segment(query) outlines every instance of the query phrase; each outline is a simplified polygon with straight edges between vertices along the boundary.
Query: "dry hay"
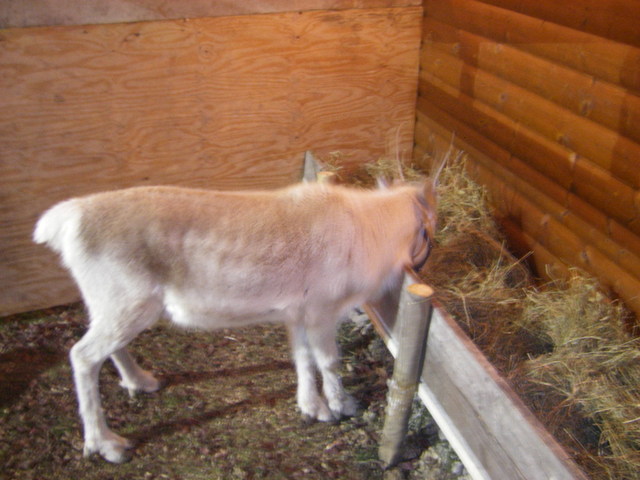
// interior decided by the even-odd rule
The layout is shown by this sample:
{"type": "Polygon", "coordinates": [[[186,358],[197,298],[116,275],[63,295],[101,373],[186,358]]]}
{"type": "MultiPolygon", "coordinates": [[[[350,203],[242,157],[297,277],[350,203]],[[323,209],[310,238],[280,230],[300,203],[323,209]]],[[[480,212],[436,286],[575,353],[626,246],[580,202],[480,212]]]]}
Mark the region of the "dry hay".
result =
{"type": "MultiPolygon", "coordinates": [[[[439,184],[439,230],[436,238],[437,244],[423,272],[425,281],[434,287],[439,300],[505,377],[546,426],[594,479],[640,479],[640,340],[629,336],[624,329],[626,310],[619,303],[609,300],[587,276],[575,272],[570,280],[536,288],[527,268],[506,250],[503,238],[492,217],[487,192],[467,175],[464,158],[456,157],[442,172],[439,184]]],[[[398,178],[398,160],[386,158],[342,177],[343,181],[369,187],[376,182],[374,177],[398,178]]],[[[417,179],[420,168],[405,170],[404,178],[417,179]]]]}
{"type": "Polygon", "coordinates": [[[390,184],[397,180],[411,182],[424,180],[425,174],[425,170],[419,166],[406,165],[402,163],[399,157],[390,155],[382,156],[375,162],[353,165],[349,167],[344,166],[348,160],[340,151],[335,151],[322,158],[320,164],[323,171],[331,172],[335,174],[339,183],[345,183],[351,186],[357,186],[365,188],[375,187],[380,180],[390,184]]]}
{"type": "Polygon", "coordinates": [[[525,301],[524,320],[530,328],[535,329],[554,346],[548,353],[529,360],[522,366],[523,372],[536,386],[529,387],[532,394],[536,389],[539,395],[550,390],[552,395],[563,400],[553,409],[560,417],[573,410],[580,412],[589,417],[599,433],[596,456],[586,451],[579,452],[585,461],[596,462],[604,478],[640,478],[640,339],[630,337],[625,330],[625,310],[619,303],[609,301],[603,294],[594,280],[574,271],[572,277],[562,284],[540,290],[529,290],[525,301]]]}

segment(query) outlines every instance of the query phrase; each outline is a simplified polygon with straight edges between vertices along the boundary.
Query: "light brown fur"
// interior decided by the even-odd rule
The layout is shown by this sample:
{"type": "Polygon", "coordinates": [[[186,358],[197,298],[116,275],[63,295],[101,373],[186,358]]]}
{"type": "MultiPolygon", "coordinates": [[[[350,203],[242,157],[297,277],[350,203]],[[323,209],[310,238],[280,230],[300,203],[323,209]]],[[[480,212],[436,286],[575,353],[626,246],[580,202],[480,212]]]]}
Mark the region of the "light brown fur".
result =
{"type": "Polygon", "coordinates": [[[129,443],[108,428],[100,404],[97,375],[103,362],[111,356],[122,377],[122,385],[131,391],[155,391],[160,385],[150,372],[142,370],[126,351],[126,346],[138,333],[154,324],[163,312],[181,326],[204,328],[230,327],[260,321],[285,321],[289,330],[298,380],[298,405],[304,415],[325,421],[356,413],[355,401],[343,390],[337,371],[338,355],[334,337],[336,323],[349,309],[370,299],[400,279],[404,267],[426,255],[424,229],[431,231],[435,224],[435,206],[422,188],[406,186],[380,191],[369,191],[330,185],[302,184],[275,191],[219,192],[171,187],[144,187],[101,193],[60,203],[45,213],[37,224],[33,239],[58,251],[78,284],[89,311],[91,323],[87,333],[70,351],[85,436],[85,455],[97,451],[112,463],[126,460],[129,443]],[[323,396],[319,395],[315,382],[316,370],[323,378],[323,396]]]}

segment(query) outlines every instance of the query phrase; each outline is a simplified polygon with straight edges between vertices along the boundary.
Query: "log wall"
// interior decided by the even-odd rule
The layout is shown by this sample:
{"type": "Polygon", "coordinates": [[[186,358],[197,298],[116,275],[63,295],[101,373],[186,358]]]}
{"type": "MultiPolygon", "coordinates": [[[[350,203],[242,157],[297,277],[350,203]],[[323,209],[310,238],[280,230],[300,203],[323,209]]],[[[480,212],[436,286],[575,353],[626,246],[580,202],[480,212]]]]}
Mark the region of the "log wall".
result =
{"type": "Polygon", "coordinates": [[[77,0],[21,2],[11,0],[0,4],[0,135],[0,315],[65,303],[78,298],[75,288],[50,251],[31,242],[31,232],[39,214],[54,203],[67,197],[108,189],[147,184],[171,184],[228,189],[279,187],[300,179],[304,152],[310,149],[321,157],[338,149],[352,162],[370,161],[384,154],[389,133],[401,125],[401,148],[410,153],[412,147],[422,11],[419,0],[373,2],[374,8],[362,8],[367,2],[339,0],[248,2],[81,1],[77,0]]]}
{"type": "Polygon", "coordinates": [[[414,159],[418,160],[448,146],[453,131],[456,136],[455,144],[469,154],[469,169],[491,192],[499,218],[520,254],[532,250],[539,275],[566,273],[568,265],[576,265],[594,274],[626,301],[633,310],[640,313],[640,27],[640,2],[629,0],[578,0],[567,3],[544,0],[425,0],[414,159]]]}

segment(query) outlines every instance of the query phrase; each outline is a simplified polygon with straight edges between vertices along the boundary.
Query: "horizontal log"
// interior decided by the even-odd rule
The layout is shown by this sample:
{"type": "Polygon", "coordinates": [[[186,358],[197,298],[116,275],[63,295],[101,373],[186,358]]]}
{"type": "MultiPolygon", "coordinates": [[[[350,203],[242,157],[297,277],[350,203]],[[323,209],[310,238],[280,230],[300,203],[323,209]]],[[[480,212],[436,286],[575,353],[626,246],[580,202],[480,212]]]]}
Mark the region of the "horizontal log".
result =
{"type": "MultiPolygon", "coordinates": [[[[640,289],[640,258],[619,247],[610,239],[605,238],[598,232],[591,230],[592,236],[583,237],[585,229],[590,228],[569,212],[559,218],[550,215],[530,201],[513,187],[513,183],[504,181],[493,167],[479,162],[472,161],[469,166],[472,176],[492,192],[493,205],[497,208],[497,219],[507,235],[513,248],[519,256],[523,256],[528,252],[533,252],[531,261],[535,273],[546,279],[569,278],[570,272],[568,265],[577,266],[599,278],[603,285],[609,288],[619,296],[636,315],[640,315],[640,299],[637,294],[640,289]]],[[[481,157],[472,156],[473,161],[481,157]]]]}
{"type": "Polygon", "coordinates": [[[638,237],[634,235],[635,241],[634,250],[628,248],[623,244],[617,241],[610,235],[606,235],[583,219],[569,210],[567,214],[555,218],[570,230],[578,235],[588,245],[595,247],[604,255],[623,269],[637,278],[640,278],[640,249],[638,249],[638,237]]]}
{"type": "Polygon", "coordinates": [[[438,160],[448,154],[453,150],[449,158],[454,158],[458,151],[452,141],[451,136],[447,139],[435,133],[430,127],[428,122],[422,120],[426,118],[419,112],[415,128],[416,134],[416,140],[414,150],[414,163],[429,172],[436,166],[438,160]]]}
{"type": "Polygon", "coordinates": [[[620,298],[624,300],[625,304],[640,318],[640,297],[637,292],[640,292],[640,280],[635,276],[631,275],[625,270],[621,269],[619,264],[613,262],[594,247],[587,245],[584,252],[588,264],[592,272],[605,272],[606,276],[606,280],[604,284],[610,287],[620,298]]]}
{"type": "Polygon", "coordinates": [[[600,37],[548,22],[541,22],[538,18],[531,17],[474,0],[426,0],[424,4],[426,16],[498,42],[509,44],[526,51],[629,89],[636,94],[640,93],[640,48],[607,40],[600,37]]]}
{"type": "MultiPolygon", "coordinates": [[[[421,75],[420,93],[422,102],[431,102],[440,109],[449,113],[464,124],[524,161],[568,191],[574,191],[584,199],[612,217],[631,228],[630,222],[637,213],[633,195],[634,190],[609,174],[594,167],[588,170],[592,174],[588,179],[593,182],[586,188],[578,183],[585,179],[583,169],[575,174],[575,165],[576,155],[515,122],[503,114],[475,100],[441,81],[434,76],[423,71],[421,75]],[[620,201],[616,206],[604,195],[596,193],[597,188],[607,192],[613,192],[620,201]]],[[[592,165],[585,159],[581,159],[581,165],[592,165]]]]}
{"type": "Polygon", "coordinates": [[[509,240],[509,248],[513,250],[518,259],[527,255],[525,262],[532,272],[534,276],[543,281],[547,281],[554,279],[569,278],[570,274],[570,266],[552,254],[532,237],[522,230],[513,220],[506,216],[499,216],[497,220],[501,228],[509,240]]]}
{"type": "Polygon", "coordinates": [[[478,180],[492,191],[500,191],[496,197],[509,199],[508,204],[504,202],[495,202],[499,213],[509,218],[537,243],[558,259],[567,264],[576,266],[597,277],[605,287],[609,288],[627,304],[636,314],[640,315],[640,300],[637,295],[640,290],[640,278],[625,270],[624,266],[613,261],[593,245],[588,244],[574,232],[535,205],[498,178],[488,169],[478,163],[478,180]]]}
{"type": "Polygon", "coordinates": [[[637,167],[637,160],[640,156],[640,145],[599,124],[579,116],[550,101],[489,73],[470,65],[457,58],[425,43],[422,52],[422,68],[435,77],[470,97],[505,115],[517,123],[540,134],[549,141],[558,143],[581,156],[587,158],[610,172],[620,180],[635,188],[640,188],[640,171],[637,167]]]}
{"type": "Polygon", "coordinates": [[[629,225],[639,214],[639,207],[635,202],[635,190],[613,177],[606,171],[584,158],[578,158],[575,165],[574,176],[575,181],[572,188],[576,195],[594,205],[608,215],[625,225],[629,225]]]}
{"type": "MultiPolygon", "coordinates": [[[[498,163],[503,165],[509,163],[511,158],[511,153],[502,148],[479,133],[475,130],[467,126],[451,115],[446,111],[439,108],[431,102],[420,96],[417,102],[416,143],[427,145],[423,142],[430,140],[429,136],[433,132],[440,133],[439,128],[445,131],[450,135],[455,132],[456,137],[462,137],[467,145],[473,145],[474,151],[481,152],[498,163]]],[[[559,191],[564,192],[564,189],[559,188],[559,191]]]]}
{"type": "Polygon", "coordinates": [[[640,142],[640,97],[619,86],[594,79],[592,75],[583,73],[550,60],[532,54],[521,49],[516,45],[500,43],[451,26],[428,17],[423,20],[424,51],[428,46],[458,57],[466,63],[492,74],[557,104],[579,116],[596,122],[636,142],[640,142]]]}
{"type": "Polygon", "coordinates": [[[575,0],[561,4],[557,2],[548,0],[544,1],[536,0],[518,0],[517,5],[511,0],[480,0],[480,1],[540,19],[563,25],[578,30],[590,33],[619,42],[627,43],[640,47],[640,32],[638,28],[638,19],[640,19],[640,3],[633,0],[575,0]]]}
{"type": "Polygon", "coordinates": [[[640,256],[640,236],[623,226],[617,222],[610,220],[607,229],[612,240],[621,245],[624,249],[629,251],[633,254],[640,256]]]}
{"type": "MultiPolygon", "coordinates": [[[[479,140],[483,136],[487,137],[491,142],[498,143],[502,140],[510,124],[506,121],[490,130],[486,129],[487,123],[483,116],[485,112],[475,108],[477,104],[470,101],[465,101],[463,96],[452,94],[447,95],[443,90],[428,95],[424,95],[420,98],[418,107],[423,110],[427,108],[431,99],[440,111],[444,111],[458,119],[458,133],[464,131],[464,135],[473,135],[475,144],[479,150],[486,152],[499,163],[517,173],[532,184],[536,184],[542,178],[534,178],[529,169],[523,168],[523,164],[504,154],[496,156],[497,150],[495,144],[492,148],[486,140],[479,140]],[[460,125],[460,119],[472,123],[472,125],[460,125]],[[465,110],[462,105],[466,104],[473,106],[465,110]],[[495,130],[499,135],[492,135],[495,130]],[[499,126],[503,126],[501,132],[499,126]]],[[[541,189],[561,204],[567,203],[562,197],[570,194],[569,189],[576,189],[576,194],[584,196],[584,200],[590,202],[603,212],[613,217],[624,224],[628,224],[635,214],[637,206],[634,199],[634,191],[617,180],[592,166],[582,158],[580,164],[591,167],[588,171],[591,175],[588,180],[591,184],[576,186],[580,182],[587,178],[582,168],[574,186],[573,182],[575,178],[573,172],[569,174],[570,179],[564,179],[564,184],[560,183],[564,188],[566,192],[555,192],[553,186],[547,182],[541,189]],[[610,201],[612,195],[621,200],[617,204],[610,201]]],[[[523,157],[528,164],[537,159],[531,156],[530,151],[523,150],[520,144],[513,144],[505,146],[500,145],[505,149],[510,148],[517,157],[523,157]]],[[[543,161],[549,159],[549,155],[541,158],[537,158],[538,164],[530,165],[537,169],[541,168],[543,161]]],[[[542,172],[556,182],[557,177],[548,170],[542,172]]],[[[493,115],[493,120],[500,117],[493,115]]]]}
{"type": "Polygon", "coordinates": [[[419,92],[422,101],[431,102],[440,109],[449,113],[468,126],[498,145],[502,148],[525,160],[537,170],[544,174],[566,189],[571,189],[573,164],[576,157],[575,153],[556,143],[549,141],[537,133],[522,127],[507,116],[472,98],[440,80],[433,75],[423,70],[420,76],[419,92]]]}
{"type": "MultiPolygon", "coordinates": [[[[631,253],[581,219],[559,205],[549,208],[554,203],[548,198],[540,206],[526,195],[531,195],[539,200],[544,197],[532,187],[466,143],[463,135],[456,135],[456,145],[470,155],[470,170],[474,178],[489,189],[493,205],[500,223],[511,222],[520,232],[515,238],[520,241],[519,246],[523,248],[522,238],[531,238],[525,244],[535,253],[541,250],[544,260],[533,258],[539,274],[545,274],[545,262],[552,261],[558,274],[565,271],[561,264],[577,266],[599,278],[603,284],[613,289],[636,313],[640,314],[640,304],[636,297],[640,287],[640,256],[631,253]]],[[[430,130],[435,143],[444,141],[450,134],[449,130],[419,114],[416,134],[430,130]]]]}
{"type": "Polygon", "coordinates": [[[492,193],[492,205],[496,208],[498,217],[506,216],[514,222],[520,229],[557,256],[567,263],[581,268],[586,269],[585,258],[582,254],[584,247],[584,242],[577,235],[565,228],[548,213],[544,211],[533,202],[525,197],[479,160],[472,169],[476,180],[487,187],[492,193]]]}
{"type": "MultiPolygon", "coordinates": [[[[486,166],[491,166],[504,174],[503,178],[506,183],[510,183],[523,192],[538,205],[545,210],[559,217],[566,215],[567,211],[562,205],[566,202],[567,192],[536,171],[514,157],[510,157],[509,162],[498,162],[467,142],[471,140],[465,136],[460,136],[463,140],[465,146],[464,151],[470,155],[476,163],[480,157],[486,166]],[[556,196],[550,196],[552,192],[556,192],[556,196]]],[[[441,135],[446,134],[436,123],[418,112],[418,122],[416,126],[416,136],[420,135],[422,131],[437,132],[435,142],[443,142],[441,135]]],[[[603,227],[607,224],[603,222],[603,227]]]]}
{"type": "MultiPolygon", "coordinates": [[[[593,207],[572,194],[551,196],[552,189],[546,188],[543,177],[538,181],[527,180],[528,175],[522,175],[523,168],[517,168],[520,162],[515,157],[511,157],[511,164],[500,164],[478,150],[473,149],[469,152],[476,162],[480,162],[500,177],[502,181],[535,203],[539,208],[576,233],[587,243],[595,246],[607,255],[610,259],[640,278],[640,238],[593,207]],[[612,229],[616,232],[614,237],[612,229]]],[[[419,136],[426,133],[434,137],[433,141],[437,143],[443,134],[446,138],[448,132],[432,120],[419,113],[416,127],[417,143],[420,143],[419,136]]],[[[500,199],[508,204],[509,199],[500,199]]],[[[436,118],[443,119],[442,114],[436,118]]]]}
{"type": "Polygon", "coordinates": [[[421,0],[368,0],[364,3],[360,0],[255,0],[232,1],[190,0],[183,3],[169,0],[110,0],[106,2],[99,0],[66,0],[62,3],[56,0],[32,0],[28,2],[21,0],[3,0],[0,4],[0,28],[64,25],[74,25],[120,23],[206,17],[278,13],[293,11],[324,10],[338,10],[358,8],[377,8],[415,6],[421,5],[421,0]]]}
{"type": "MultiPolygon", "coordinates": [[[[544,208],[554,209],[556,204],[565,204],[567,199],[567,190],[556,184],[548,178],[502,148],[455,119],[446,112],[424,101],[419,98],[416,131],[416,143],[420,144],[421,140],[419,135],[423,132],[434,132],[445,137],[455,131],[456,137],[464,146],[463,150],[473,158],[487,158],[486,162],[502,167],[502,171],[508,171],[516,179],[524,185],[536,186],[530,189],[531,193],[544,208]]],[[[606,229],[606,218],[604,218],[601,226],[606,229]]]]}

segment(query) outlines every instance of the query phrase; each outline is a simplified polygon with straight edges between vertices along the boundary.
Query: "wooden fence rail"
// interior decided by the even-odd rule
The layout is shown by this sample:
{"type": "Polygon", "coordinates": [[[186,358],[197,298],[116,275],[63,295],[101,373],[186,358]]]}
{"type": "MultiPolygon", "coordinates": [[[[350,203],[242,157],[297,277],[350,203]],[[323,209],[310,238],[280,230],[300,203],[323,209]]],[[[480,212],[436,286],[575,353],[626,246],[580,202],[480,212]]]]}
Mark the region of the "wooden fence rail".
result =
{"type": "MultiPolygon", "coordinates": [[[[454,321],[439,305],[435,304],[426,341],[419,391],[420,397],[456,451],[474,479],[547,480],[584,480],[588,478],[530,412],[479,350],[454,321]]],[[[366,306],[366,311],[394,356],[399,355],[401,321],[397,314],[407,296],[401,294],[401,287],[391,291],[379,301],[366,306]]],[[[416,278],[405,280],[405,284],[420,283],[416,278]]]]}

